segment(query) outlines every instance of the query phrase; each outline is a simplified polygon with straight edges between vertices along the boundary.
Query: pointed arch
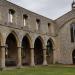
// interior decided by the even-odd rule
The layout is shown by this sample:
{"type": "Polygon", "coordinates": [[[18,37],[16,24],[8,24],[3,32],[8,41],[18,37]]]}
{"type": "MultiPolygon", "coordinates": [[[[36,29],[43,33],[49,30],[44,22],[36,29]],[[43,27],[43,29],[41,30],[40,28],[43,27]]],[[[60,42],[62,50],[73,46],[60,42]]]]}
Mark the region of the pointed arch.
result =
{"type": "Polygon", "coordinates": [[[8,66],[16,66],[18,61],[17,57],[18,59],[18,48],[17,48],[19,44],[19,40],[17,34],[13,31],[10,33],[9,33],[6,39],[6,43],[5,41],[7,47],[5,51],[5,59],[6,57],[5,65],[8,66]]]}
{"type": "Polygon", "coordinates": [[[24,41],[26,42],[27,41],[29,45],[30,49],[31,47],[31,38],[29,34],[27,34],[23,36],[22,41],[22,45],[24,41]]]}
{"type": "Polygon", "coordinates": [[[42,36],[38,36],[35,40],[34,45],[34,60],[36,65],[42,65],[43,63],[43,57],[44,59],[43,54],[44,44],[44,40],[40,37],[42,36]]]}
{"type": "Polygon", "coordinates": [[[26,33],[22,38],[21,43],[24,38],[24,37],[28,37],[27,38],[30,44],[30,48],[31,47],[32,41],[32,39],[28,33],[26,33]]]}
{"type": "Polygon", "coordinates": [[[30,44],[30,49],[31,47],[32,40],[29,34],[28,33],[25,35],[28,39],[30,44]]]}
{"type": "Polygon", "coordinates": [[[47,63],[49,64],[53,64],[53,56],[54,52],[53,54],[54,46],[54,42],[52,38],[49,38],[47,41],[47,63]]]}
{"type": "Polygon", "coordinates": [[[35,39],[40,39],[40,40],[42,44],[43,50],[45,45],[43,38],[40,36],[39,36],[35,39]]]}
{"type": "Polygon", "coordinates": [[[31,55],[30,53],[31,51],[31,36],[30,38],[29,34],[25,34],[27,35],[23,36],[22,41],[22,48],[23,46],[22,51],[22,55],[21,53],[22,57],[22,65],[30,65],[30,64],[31,60],[30,62],[31,58],[30,59],[31,55]]]}
{"type": "Polygon", "coordinates": [[[55,46],[55,40],[54,39],[50,37],[47,41],[47,42],[50,41],[52,43],[53,47],[54,50],[55,46]]]}
{"type": "Polygon", "coordinates": [[[11,31],[7,36],[6,38],[11,34],[15,37],[17,44],[18,47],[19,45],[19,40],[20,42],[18,35],[15,31],[11,31]]]}

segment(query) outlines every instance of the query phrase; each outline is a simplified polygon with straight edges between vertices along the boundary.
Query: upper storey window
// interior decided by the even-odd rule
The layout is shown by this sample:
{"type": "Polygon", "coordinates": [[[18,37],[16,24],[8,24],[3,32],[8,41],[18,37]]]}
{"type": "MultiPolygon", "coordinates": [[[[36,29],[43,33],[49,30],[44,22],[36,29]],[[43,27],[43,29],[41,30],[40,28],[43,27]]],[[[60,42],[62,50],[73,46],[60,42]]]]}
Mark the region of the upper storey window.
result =
{"type": "Polygon", "coordinates": [[[15,11],[13,9],[9,9],[9,16],[8,14],[9,19],[8,17],[10,23],[12,23],[14,19],[14,17],[15,11]]]}
{"type": "Polygon", "coordinates": [[[40,19],[36,19],[36,30],[39,30],[40,26],[40,19]]]}
{"type": "Polygon", "coordinates": [[[75,42],[75,23],[74,23],[73,24],[72,23],[70,27],[71,37],[71,42],[75,42]]]}
{"type": "Polygon", "coordinates": [[[50,34],[51,30],[51,23],[48,23],[48,31],[50,34]]]}
{"type": "Polygon", "coordinates": [[[23,16],[23,25],[26,26],[27,24],[28,17],[25,13],[23,16]]]}
{"type": "Polygon", "coordinates": [[[49,30],[51,25],[49,22],[48,25],[49,30]]]}

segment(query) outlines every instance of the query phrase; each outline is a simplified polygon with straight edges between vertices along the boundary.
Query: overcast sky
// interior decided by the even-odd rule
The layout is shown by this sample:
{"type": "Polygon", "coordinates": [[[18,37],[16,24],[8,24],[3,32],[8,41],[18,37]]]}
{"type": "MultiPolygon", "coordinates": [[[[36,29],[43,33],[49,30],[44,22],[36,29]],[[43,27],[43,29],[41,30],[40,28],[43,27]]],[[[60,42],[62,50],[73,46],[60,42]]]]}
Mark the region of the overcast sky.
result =
{"type": "Polygon", "coordinates": [[[51,19],[55,19],[66,13],[71,10],[71,5],[73,1],[74,0],[7,0],[14,3],[27,9],[42,15],[47,17],[51,19]]]}

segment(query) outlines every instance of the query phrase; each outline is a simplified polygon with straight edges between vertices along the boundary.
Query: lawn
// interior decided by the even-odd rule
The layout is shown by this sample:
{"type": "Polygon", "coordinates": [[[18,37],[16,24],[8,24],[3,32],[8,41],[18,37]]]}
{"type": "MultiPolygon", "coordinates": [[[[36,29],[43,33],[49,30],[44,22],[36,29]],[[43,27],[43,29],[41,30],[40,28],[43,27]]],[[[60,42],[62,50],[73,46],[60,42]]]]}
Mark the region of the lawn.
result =
{"type": "Polygon", "coordinates": [[[16,69],[8,70],[0,71],[0,75],[75,75],[75,67],[71,66],[57,65],[51,65],[49,66],[41,66],[31,67],[27,67],[20,69],[16,69]]]}

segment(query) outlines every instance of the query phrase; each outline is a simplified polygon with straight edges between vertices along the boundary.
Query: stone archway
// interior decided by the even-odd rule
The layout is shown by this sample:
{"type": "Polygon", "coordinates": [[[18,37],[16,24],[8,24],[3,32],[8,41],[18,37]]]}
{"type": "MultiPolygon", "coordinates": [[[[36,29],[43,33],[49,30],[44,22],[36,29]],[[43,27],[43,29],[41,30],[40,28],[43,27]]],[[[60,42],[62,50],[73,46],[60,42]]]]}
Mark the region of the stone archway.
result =
{"type": "Polygon", "coordinates": [[[42,65],[43,63],[43,43],[41,39],[41,37],[37,37],[34,44],[34,59],[35,65],[42,65]]]}
{"type": "Polygon", "coordinates": [[[6,39],[6,45],[7,47],[5,51],[5,65],[8,66],[16,66],[18,62],[17,57],[18,57],[18,53],[17,50],[18,52],[17,47],[17,40],[14,34],[12,33],[10,33],[6,39]]]}
{"type": "Polygon", "coordinates": [[[72,59],[74,65],[75,63],[75,50],[73,50],[72,55],[72,59]]]}
{"type": "Polygon", "coordinates": [[[50,39],[48,39],[47,44],[47,63],[49,64],[53,64],[53,41],[50,37],[50,39]]]}
{"type": "Polygon", "coordinates": [[[31,58],[30,51],[30,40],[28,36],[24,36],[22,40],[22,55],[21,53],[22,57],[22,65],[30,65],[31,61],[31,60],[30,56],[31,58]]]}

